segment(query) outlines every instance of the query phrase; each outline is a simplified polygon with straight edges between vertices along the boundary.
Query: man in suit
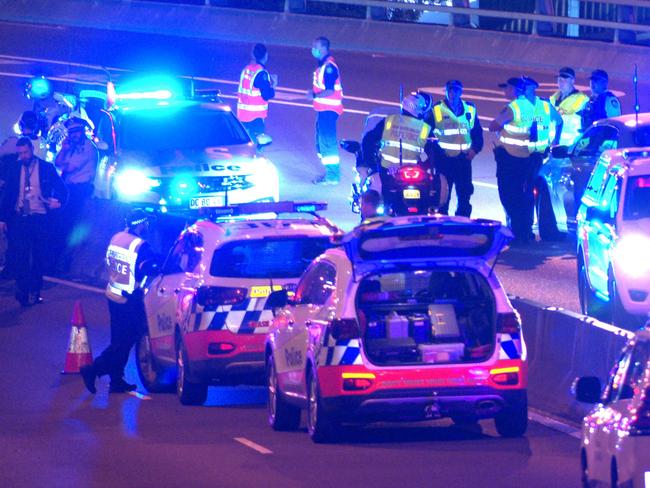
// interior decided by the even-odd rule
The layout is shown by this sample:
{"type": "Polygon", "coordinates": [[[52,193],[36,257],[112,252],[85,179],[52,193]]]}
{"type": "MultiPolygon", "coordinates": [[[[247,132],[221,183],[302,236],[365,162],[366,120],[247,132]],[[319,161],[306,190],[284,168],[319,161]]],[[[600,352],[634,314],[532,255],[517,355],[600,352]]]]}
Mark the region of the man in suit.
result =
{"type": "Polygon", "coordinates": [[[48,253],[47,247],[50,211],[61,207],[67,199],[67,188],[52,165],[34,156],[33,144],[29,138],[23,137],[16,142],[17,158],[8,162],[4,170],[4,189],[0,203],[0,232],[7,232],[15,261],[16,298],[23,307],[43,302],[40,296],[44,268],[48,253]]]}

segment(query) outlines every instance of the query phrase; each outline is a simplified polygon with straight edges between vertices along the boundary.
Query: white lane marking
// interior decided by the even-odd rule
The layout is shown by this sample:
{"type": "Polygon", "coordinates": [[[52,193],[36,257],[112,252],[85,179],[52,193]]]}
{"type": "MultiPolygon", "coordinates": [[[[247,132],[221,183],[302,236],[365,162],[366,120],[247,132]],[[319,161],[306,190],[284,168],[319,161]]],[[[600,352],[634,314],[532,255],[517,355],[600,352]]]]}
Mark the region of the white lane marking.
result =
{"type": "Polygon", "coordinates": [[[104,67],[97,65],[88,64],[71,62],[40,58],[19,56],[0,54],[0,58],[4,58],[30,62],[39,62],[58,65],[80,67],[101,70],[129,72],[130,70],[121,68],[113,67],[104,67]]]}
{"type": "Polygon", "coordinates": [[[53,277],[45,276],[43,279],[46,281],[59,284],[86,291],[88,291],[100,294],[104,294],[106,290],[99,288],[95,287],[74,282],[66,280],[53,277]]]}
{"type": "Polygon", "coordinates": [[[477,186],[482,187],[493,189],[498,189],[498,185],[496,184],[479,181],[472,181],[473,185],[477,186]]]}
{"type": "Polygon", "coordinates": [[[243,437],[235,437],[234,440],[260,453],[266,455],[274,453],[265,447],[258,444],[243,437]]]}
{"type": "MultiPolygon", "coordinates": [[[[99,86],[103,86],[105,83],[99,82],[83,81],[83,80],[71,78],[72,77],[62,77],[48,76],[48,79],[56,81],[60,81],[70,83],[72,82],[85,85],[99,86]]],[[[17,73],[5,72],[0,72],[0,76],[3,76],[19,78],[24,78],[28,79],[34,77],[31,75],[17,73]]]]}
{"type": "Polygon", "coordinates": [[[568,435],[577,439],[581,439],[581,431],[573,426],[569,424],[542,414],[536,411],[532,411],[529,409],[528,417],[530,420],[552,429],[568,435]]]}
{"type": "Polygon", "coordinates": [[[140,393],[136,391],[129,391],[131,392],[126,392],[130,395],[143,401],[152,400],[152,397],[149,396],[145,394],[140,393]]]}

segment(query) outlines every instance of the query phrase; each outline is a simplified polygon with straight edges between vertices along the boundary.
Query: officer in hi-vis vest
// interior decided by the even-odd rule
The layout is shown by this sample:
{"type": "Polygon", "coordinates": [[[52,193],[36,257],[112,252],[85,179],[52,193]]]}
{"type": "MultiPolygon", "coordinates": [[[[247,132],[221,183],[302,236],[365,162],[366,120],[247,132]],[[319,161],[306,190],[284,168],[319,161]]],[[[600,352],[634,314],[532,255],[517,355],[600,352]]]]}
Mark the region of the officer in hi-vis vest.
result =
{"type": "Polygon", "coordinates": [[[111,343],[94,361],[92,365],[81,368],[80,372],[87,389],[92,393],[96,393],[95,378],[108,374],[110,378],[110,393],[118,393],[136,390],[136,385],[127,383],[124,379],[124,370],[131,349],[138,340],[143,329],[147,325],[141,287],[155,257],[150,245],[144,238],[148,232],[151,215],[143,210],[135,209],[129,213],[126,222],[126,229],[113,235],[107,250],[106,257],[109,279],[106,289],[110,316],[111,343]]]}
{"type": "Polygon", "coordinates": [[[506,98],[511,100],[490,124],[490,131],[499,133],[494,152],[497,169],[497,180],[499,196],[515,238],[511,245],[520,245],[527,244],[532,235],[532,209],[534,205],[533,187],[529,184],[530,176],[534,170],[535,158],[531,156],[530,147],[537,142],[537,131],[534,127],[535,107],[525,96],[525,82],[520,78],[511,78],[498,86],[505,89],[506,98]]]}
{"type": "MultiPolygon", "coordinates": [[[[445,86],[445,98],[434,105],[432,122],[433,133],[437,140],[435,146],[435,159],[438,170],[446,177],[449,188],[449,197],[455,185],[457,200],[456,215],[470,217],[472,209],[470,198],[474,190],[472,182],[472,159],[483,149],[483,131],[477,116],[476,107],[473,103],[461,100],[463,85],[459,80],[449,80],[445,86]]],[[[440,209],[441,213],[448,214],[449,198],[440,209]]]]}
{"type": "Polygon", "coordinates": [[[563,121],[563,126],[559,145],[571,146],[580,135],[582,127],[582,119],[581,114],[589,99],[586,95],[575,88],[575,71],[569,67],[562,67],[559,71],[557,81],[559,90],[550,97],[550,101],[562,117],[563,121]]]}

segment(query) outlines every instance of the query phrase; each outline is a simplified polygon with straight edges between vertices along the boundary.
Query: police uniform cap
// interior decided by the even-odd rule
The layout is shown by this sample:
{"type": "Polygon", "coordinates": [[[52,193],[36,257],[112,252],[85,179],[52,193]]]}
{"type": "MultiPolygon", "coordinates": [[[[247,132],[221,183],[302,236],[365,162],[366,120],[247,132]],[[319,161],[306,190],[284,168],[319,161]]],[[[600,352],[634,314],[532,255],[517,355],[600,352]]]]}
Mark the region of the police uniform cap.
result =
{"type": "Polygon", "coordinates": [[[590,80],[597,80],[608,81],[608,74],[605,70],[599,69],[597,69],[591,72],[590,80]]]}
{"type": "Polygon", "coordinates": [[[558,73],[558,76],[564,78],[571,78],[575,79],[576,75],[574,69],[573,69],[569,67],[561,67],[558,73]]]}
{"type": "Polygon", "coordinates": [[[78,117],[72,117],[65,122],[65,126],[69,131],[80,130],[84,130],[87,128],[91,128],[87,121],[82,118],[78,117]]]}
{"type": "Polygon", "coordinates": [[[151,214],[140,208],[137,208],[130,211],[125,220],[127,227],[131,228],[148,221],[151,219],[151,214]]]}
{"type": "Polygon", "coordinates": [[[511,77],[513,78],[510,78],[505,82],[498,85],[501,88],[506,88],[507,86],[511,86],[518,90],[523,90],[524,87],[524,83],[521,78],[511,77]]]}
{"type": "Polygon", "coordinates": [[[454,88],[463,89],[463,85],[461,81],[459,80],[450,80],[445,83],[446,88],[454,88]]]}
{"type": "Polygon", "coordinates": [[[539,83],[537,81],[530,77],[524,75],[521,78],[525,86],[531,86],[535,88],[537,88],[539,87],[539,83]]]}

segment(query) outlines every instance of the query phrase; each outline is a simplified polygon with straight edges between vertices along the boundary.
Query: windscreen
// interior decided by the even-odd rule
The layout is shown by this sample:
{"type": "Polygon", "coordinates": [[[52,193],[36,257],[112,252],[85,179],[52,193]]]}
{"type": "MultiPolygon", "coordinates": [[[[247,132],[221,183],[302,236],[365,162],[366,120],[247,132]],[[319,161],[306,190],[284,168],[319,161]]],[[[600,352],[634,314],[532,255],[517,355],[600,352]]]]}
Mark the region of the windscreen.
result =
{"type": "Polygon", "coordinates": [[[650,218],[650,176],[638,176],[629,178],[627,185],[623,220],[634,220],[650,218]]]}
{"type": "Polygon", "coordinates": [[[293,237],[291,238],[270,238],[255,240],[236,241],[227,243],[215,251],[212,260],[210,271],[211,275],[220,277],[243,278],[298,278],[305,270],[312,260],[321,254],[330,246],[329,238],[313,237],[293,237]]]}
{"type": "Polygon", "coordinates": [[[208,147],[238,145],[250,143],[250,139],[245,130],[231,112],[214,110],[198,106],[181,108],[168,108],[156,110],[137,110],[123,115],[120,125],[120,145],[122,149],[152,153],[171,150],[204,149],[208,147]]]}
{"type": "Polygon", "coordinates": [[[650,146],[650,126],[640,126],[635,132],[635,137],[634,135],[635,142],[635,146],[641,147],[645,147],[650,146]]]}

